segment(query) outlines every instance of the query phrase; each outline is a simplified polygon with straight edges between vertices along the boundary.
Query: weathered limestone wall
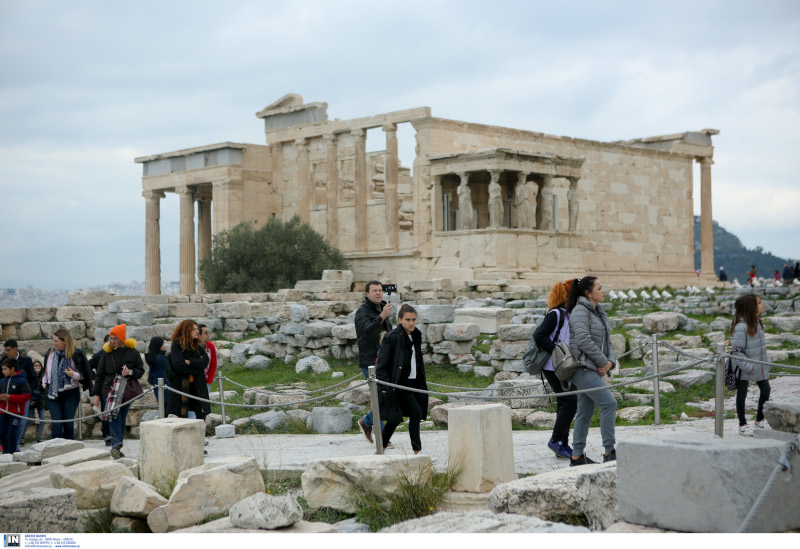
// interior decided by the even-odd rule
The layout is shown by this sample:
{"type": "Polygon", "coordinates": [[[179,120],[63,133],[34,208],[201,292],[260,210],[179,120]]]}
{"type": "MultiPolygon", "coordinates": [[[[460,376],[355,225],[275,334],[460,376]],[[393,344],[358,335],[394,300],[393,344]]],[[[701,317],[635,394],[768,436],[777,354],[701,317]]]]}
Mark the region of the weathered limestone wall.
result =
{"type": "MultiPolygon", "coordinates": [[[[522,270],[537,268],[536,272],[520,272],[520,276],[538,281],[555,273],[576,273],[589,272],[612,277],[615,283],[676,284],[676,277],[685,277],[689,283],[693,269],[692,157],[614,144],[559,137],[539,133],[432,118],[414,122],[420,148],[433,155],[498,147],[585,158],[578,190],[580,211],[576,237],[558,237],[555,244],[544,244],[552,238],[524,235],[515,242],[507,237],[482,237],[489,246],[469,244],[455,247],[456,237],[450,243],[440,232],[430,248],[429,276],[440,276],[440,262],[444,268],[473,269],[474,278],[494,267],[522,270]],[[492,245],[502,249],[485,252],[492,245]]],[[[567,183],[562,179],[555,179],[553,185],[559,204],[558,229],[565,232],[568,224],[567,183]]],[[[457,269],[446,276],[454,277],[462,270],[457,269]]],[[[426,161],[419,158],[422,170],[426,161]]]]}

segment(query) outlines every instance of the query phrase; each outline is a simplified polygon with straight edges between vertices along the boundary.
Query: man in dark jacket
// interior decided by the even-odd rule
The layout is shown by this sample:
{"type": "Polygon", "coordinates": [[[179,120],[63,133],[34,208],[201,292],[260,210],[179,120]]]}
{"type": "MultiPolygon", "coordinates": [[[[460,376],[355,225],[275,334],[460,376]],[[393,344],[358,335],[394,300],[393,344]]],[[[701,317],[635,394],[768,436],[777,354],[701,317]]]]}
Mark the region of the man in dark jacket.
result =
{"type": "MultiPolygon", "coordinates": [[[[96,378],[96,372],[102,358],[106,352],[103,347],[100,350],[93,354],[92,358],[87,362],[91,373],[93,384],[96,378]]],[[[108,421],[101,420],[101,432],[106,446],[112,446],[112,440],[110,434],[108,421]]],[[[107,335],[104,338],[104,345],[109,342],[111,336],[107,335]]]]}
{"type": "Polygon", "coordinates": [[[788,265],[790,264],[786,263],[783,268],[782,275],[783,280],[787,283],[791,283],[793,278],[794,278],[794,274],[793,269],[788,265]]]}
{"type": "MultiPolygon", "coordinates": [[[[18,366],[18,370],[25,378],[32,390],[37,379],[36,375],[33,368],[33,361],[25,354],[21,352],[15,339],[9,339],[4,344],[5,358],[16,359],[18,366]]],[[[18,431],[20,435],[18,442],[19,447],[24,445],[24,436],[27,426],[30,401],[25,402],[24,414],[25,418],[20,420],[18,431]]]]}
{"type": "MultiPolygon", "coordinates": [[[[357,309],[354,319],[359,353],[359,366],[364,376],[368,379],[368,367],[376,364],[377,356],[381,341],[381,333],[392,331],[392,325],[389,318],[392,313],[392,304],[383,301],[383,294],[382,283],[374,280],[367,283],[365,287],[365,296],[363,304],[357,309]]],[[[375,442],[372,436],[373,416],[371,410],[366,416],[358,421],[359,428],[369,442],[375,442]]]]}

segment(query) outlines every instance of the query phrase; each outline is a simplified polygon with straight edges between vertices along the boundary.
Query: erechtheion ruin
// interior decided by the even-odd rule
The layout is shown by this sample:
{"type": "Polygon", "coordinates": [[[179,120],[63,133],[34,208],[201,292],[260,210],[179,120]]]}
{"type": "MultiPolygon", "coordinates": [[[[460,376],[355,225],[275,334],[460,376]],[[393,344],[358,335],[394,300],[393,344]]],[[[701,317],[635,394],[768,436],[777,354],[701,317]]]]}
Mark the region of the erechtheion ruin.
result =
{"type": "Polygon", "coordinates": [[[711,198],[712,129],[617,142],[601,142],[432,117],[430,108],[422,107],[348,120],[328,120],[326,103],[304,103],[300,95],[288,94],[255,115],[264,120],[267,146],[228,142],[136,158],[143,166],[142,186],[146,204],[146,293],[160,294],[160,200],[168,191],[180,195],[180,293],[196,293],[196,262],[211,253],[212,235],[248,220],[260,225],[273,215],[286,220],[298,214],[350,258],[357,282],[384,277],[401,284],[410,280],[448,278],[457,283],[470,280],[518,280],[520,285],[548,285],[558,279],[590,272],[615,285],[635,286],[698,283],[693,264],[693,161],[701,164],[702,283],[714,281],[711,198]],[[407,123],[415,129],[416,155],[411,167],[399,163],[397,126],[407,123]],[[366,131],[380,127],[385,135],[385,151],[366,152],[366,131]]]}

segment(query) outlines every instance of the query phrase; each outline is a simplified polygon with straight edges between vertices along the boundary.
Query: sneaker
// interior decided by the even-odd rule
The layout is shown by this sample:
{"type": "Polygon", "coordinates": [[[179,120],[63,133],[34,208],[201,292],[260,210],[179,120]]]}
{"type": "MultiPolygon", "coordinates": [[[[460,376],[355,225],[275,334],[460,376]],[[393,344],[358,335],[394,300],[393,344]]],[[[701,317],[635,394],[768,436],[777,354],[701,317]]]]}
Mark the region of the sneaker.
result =
{"type": "Polygon", "coordinates": [[[106,446],[112,446],[112,439],[110,436],[104,438],[104,442],[106,446]]]}
{"type": "Polygon", "coordinates": [[[594,464],[598,463],[594,461],[585,456],[583,453],[582,455],[575,459],[570,459],[570,466],[577,466],[589,464],[594,464]]]}
{"type": "Polygon", "coordinates": [[[120,458],[124,457],[124,455],[121,451],[119,447],[113,447],[111,451],[110,452],[111,457],[115,460],[119,460],[120,458]]]}
{"type": "Polygon", "coordinates": [[[763,429],[765,429],[767,426],[766,420],[762,420],[760,421],[755,421],[755,427],[763,429]]]}
{"type": "Polygon", "coordinates": [[[603,457],[603,463],[609,462],[612,461],[616,461],[616,452],[617,451],[613,450],[608,454],[604,454],[603,457]]]}
{"type": "Polygon", "coordinates": [[[206,439],[204,439],[204,446],[208,446],[209,445],[209,441],[206,437],[206,439]]]}
{"type": "Polygon", "coordinates": [[[386,446],[385,448],[388,449],[393,449],[394,447],[393,443],[389,442],[386,446]]]}
{"type": "Polygon", "coordinates": [[[368,441],[370,444],[374,443],[374,440],[372,436],[372,427],[365,424],[363,417],[357,421],[359,429],[368,441]]]}
{"type": "Polygon", "coordinates": [[[742,436],[753,436],[752,426],[751,428],[748,424],[743,425],[739,426],[739,434],[742,436]]]}
{"type": "MultiPolygon", "coordinates": [[[[25,442],[24,440],[20,440],[19,444],[17,445],[20,447],[25,446],[25,442]]],[[[758,422],[755,423],[758,425],[758,422]]]]}
{"type": "Polygon", "coordinates": [[[551,440],[548,443],[548,448],[552,450],[555,454],[557,458],[571,458],[571,452],[566,449],[563,442],[559,441],[555,442],[551,440]]]}

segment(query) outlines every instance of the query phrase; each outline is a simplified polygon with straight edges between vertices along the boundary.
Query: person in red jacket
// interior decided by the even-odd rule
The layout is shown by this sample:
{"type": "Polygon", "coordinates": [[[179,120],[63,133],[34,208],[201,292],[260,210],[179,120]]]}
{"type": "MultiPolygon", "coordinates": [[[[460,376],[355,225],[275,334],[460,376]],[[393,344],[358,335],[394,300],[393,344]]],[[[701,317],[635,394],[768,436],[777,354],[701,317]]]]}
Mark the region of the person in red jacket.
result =
{"type": "Polygon", "coordinates": [[[210,334],[206,325],[200,323],[199,327],[200,331],[200,343],[205,346],[205,352],[209,359],[209,364],[205,371],[205,377],[209,392],[215,377],[217,368],[217,352],[214,344],[210,340],[210,334]]]}
{"type": "Polygon", "coordinates": [[[31,397],[31,391],[25,374],[18,370],[18,363],[16,359],[6,358],[0,366],[4,377],[0,381],[0,441],[2,441],[3,453],[12,454],[18,451],[18,445],[20,438],[20,430],[23,425],[22,418],[9,415],[6,411],[23,417],[25,408],[31,397]]]}

